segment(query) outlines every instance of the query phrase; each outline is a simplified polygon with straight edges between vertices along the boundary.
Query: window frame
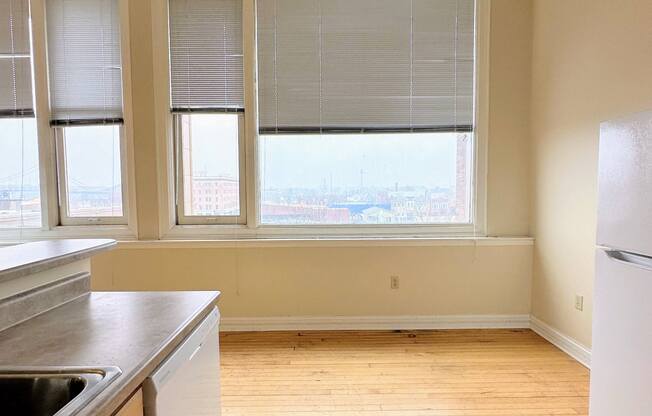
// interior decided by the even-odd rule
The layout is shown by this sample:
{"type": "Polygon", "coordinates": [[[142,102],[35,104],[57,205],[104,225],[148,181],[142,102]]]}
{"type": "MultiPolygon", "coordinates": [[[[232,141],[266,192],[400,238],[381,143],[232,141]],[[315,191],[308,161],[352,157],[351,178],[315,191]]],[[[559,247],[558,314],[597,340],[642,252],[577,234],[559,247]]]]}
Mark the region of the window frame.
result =
{"type": "Polygon", "coordinates": [[[119,130],[120,150],[120,155],[122,210],[122,216],[73,216],[69,215],[69,197],[66,162],[64,130],[67,128],[76,128],[76,126],[61,126],[53,127],[53,132],[55,141],[56,164],[58,189],[59,217],[60,224],[64,226],[91,225],[127,225],[129,216],[128,213],[128,193],[125,184],[127,176],[127,167],[123,160],[122,155],[127,155],[126,146],[127,148],[124,125],[118,125],[119,130]]]}
{"type": "Polygon", "coordinates": [[[184,224],[179,221],[176,211],[176,188],[174,135],[172,118],[169,107],[169,80],[168,0],[152,0],[153,27],[154,83],[157,92],[155,111],[158,146],[158,156],[162,162],[158,165],[159,181],[159,235],[161,239],[187,239],[191,240],[214,239],[271,238],[275,239],[350,238],[457,238],[486,236],[486,186],[489,89],[489,37],[491,0],[476,0],[475,5],[474,117],[473,144],[471,159],[470,214],[470,224],[374,225],[283,225],[261,224],[259,208],[260,200],[257,99],[256,30],[256,0],[243,0],[244,86],[245,93],[244,134],[245,159],[246,205],[247,222],[243,224],[184,224]]]}
{"type": "Polygon", "coordinates": [[[245,142],[244,137],[244,112],[233,113],[217,112],[180,112],[172,114],[174,144],[175,166],[175,201],[177,220],[179,225],[233,224],[241,225],[247,224],[246,195],[245,142]],[[240,215],[236,216],[232,215],[186,215],[184,202],[185,200],[184,178],[183,174],[184,168],[182,146],[182,135],[181,118],[185,116],[191,116],[194,114],[236,114],[238,122],[238,141],[239,201],[240,215]]]}
{"type": "Polygon", "coordinates": [[[41,208],[41,228],[0,228],[0,239],[14,241],[49,238],[79,238],[110,237],[122,240],[135,240],[137,236],[137,222],[133,133],[133,123],[131,77],[131,62],[129,16],[129,0],[117,0],[119,8],[124,122],[120,125],[122,190],[123,196],[123,217],[73,217],[69,220],[65,218],[67,213],[61,206],[59,160],[58,143],[60,134],[56,132],[63,126],[50,126],[49,81],[47,55],[46,0],[28,0],[30,4],[30,15],[32,50],[32,71],[35,119],[37,126],[40,178],[41,208]]]}

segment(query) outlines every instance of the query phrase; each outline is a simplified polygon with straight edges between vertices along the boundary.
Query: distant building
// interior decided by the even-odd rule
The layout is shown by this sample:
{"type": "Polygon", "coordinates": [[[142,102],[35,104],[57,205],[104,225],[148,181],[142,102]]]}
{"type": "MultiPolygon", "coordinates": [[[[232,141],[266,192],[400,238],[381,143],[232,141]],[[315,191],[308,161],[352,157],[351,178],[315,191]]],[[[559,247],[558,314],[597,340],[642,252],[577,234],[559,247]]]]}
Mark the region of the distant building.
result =
{"type": "Polygon", "coordinates": [[[281,204],[263,203],[261,209],[262,220],[277,224],[305,224],[318,223],[341,224],[349,223],[351,218],[349,210],[345,208],[335,208],[323,206],[295,204],[281,204]]]}
{"type": "Polygon", "coordinates": [[[432,217],[452,217],[456,215],[456,211],[457,205],[455,200],[451,200],[451,198],[440,194],[432,194],[428,203],[428,215],[432,217]]]}
{"type": "Polygon", "coordinates": [[[190,190],[185,197],[191,199],[186,201],[187,206],[192,206],[192,215],[221,215],[236,214],[239,209],[239,181],[233,178],[223,177],[195,176],[189,182],[190,190]]]}
{"type": "Polygon", "coordinates": [[[370,207],[372,208],[365,209],[362,213],[362,224],[389,224],[394,222],[396,218],[395,214],[388,210],[378,207],[370,207]]]}

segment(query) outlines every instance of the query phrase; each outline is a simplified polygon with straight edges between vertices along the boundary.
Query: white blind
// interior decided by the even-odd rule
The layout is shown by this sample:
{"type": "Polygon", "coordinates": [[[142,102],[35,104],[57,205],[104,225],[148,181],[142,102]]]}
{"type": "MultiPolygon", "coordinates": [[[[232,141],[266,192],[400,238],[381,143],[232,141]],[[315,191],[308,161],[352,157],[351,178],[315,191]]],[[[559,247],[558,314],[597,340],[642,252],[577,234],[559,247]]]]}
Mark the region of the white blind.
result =
{"type": "Polygon", "coordinates": [[[32,93],[31,64],[31,54],[29,28],[29,0],[0,0],[0,117],[15,117],[34,116],[32,93]]]}
{"type": "Polygon", "coordinates": [[[119,15],[118,0],[47,0],[47,23],[51,118],[51,124],[100,123],[121,123],[123,118],[122,101],[122,86],[119,15]]]}
{"type": "Polygon", "coordinates": [[[243,86],[242,0],[170,0],[169,9],[171,92],[171,105],[173,111],[194,111],[211,110],[238,111],[244,107],[243,86]]]}
{"type": "Polygon", "coordinates": [[[258,0],[257,22],[260,131],[264,133],[392,130],[441,131],[470,131],[473,123],[474,0],[258,0]]]}

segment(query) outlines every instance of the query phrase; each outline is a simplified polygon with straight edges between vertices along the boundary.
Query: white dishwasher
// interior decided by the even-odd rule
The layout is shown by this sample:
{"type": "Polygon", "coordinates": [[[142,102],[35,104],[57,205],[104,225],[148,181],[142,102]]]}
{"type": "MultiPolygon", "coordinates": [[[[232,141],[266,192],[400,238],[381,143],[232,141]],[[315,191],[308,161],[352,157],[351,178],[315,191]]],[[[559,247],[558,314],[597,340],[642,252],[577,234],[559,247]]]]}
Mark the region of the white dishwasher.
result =
{"type": "Polygon", "coordinates": [[[211,312],[157,368],[146,380],[143,385],[145,416],[217,416],[221,415],[220,401],[219,323],[220,317],[218,309],[214,308],[211,312]]]}

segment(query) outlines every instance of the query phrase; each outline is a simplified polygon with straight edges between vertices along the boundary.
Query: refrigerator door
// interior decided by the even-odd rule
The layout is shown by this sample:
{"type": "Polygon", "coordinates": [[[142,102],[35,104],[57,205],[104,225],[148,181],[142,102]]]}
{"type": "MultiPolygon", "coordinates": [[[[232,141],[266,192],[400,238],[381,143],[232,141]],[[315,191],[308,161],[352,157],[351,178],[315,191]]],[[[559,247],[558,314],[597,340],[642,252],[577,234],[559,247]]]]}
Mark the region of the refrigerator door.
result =
{"type": "Polygon", "coordinates": [[[593,345],[591,363],[590,416],[647,416],[652,415],[652,303],[650,299],[652,292],[652,258],[632,256],[622,252],[597,250],[597,267],[594,294],[593,345]]]}
{"type": "Polygon", "coordinates": [[[626,119],[602,123],[600,135],[598,209],[598,220],[597,241],[598,245],[652,256],[652,111],[631,116],[626,119]]]}

